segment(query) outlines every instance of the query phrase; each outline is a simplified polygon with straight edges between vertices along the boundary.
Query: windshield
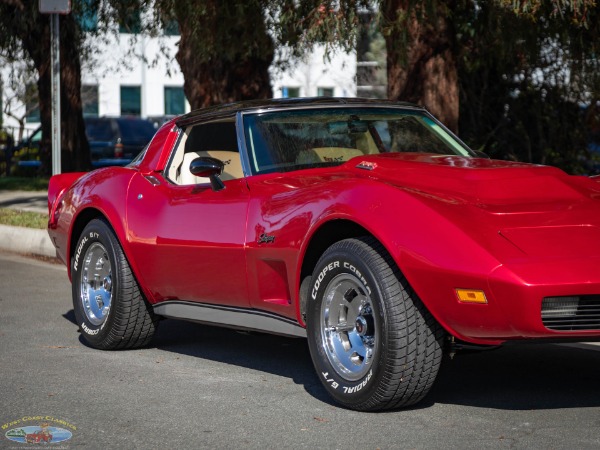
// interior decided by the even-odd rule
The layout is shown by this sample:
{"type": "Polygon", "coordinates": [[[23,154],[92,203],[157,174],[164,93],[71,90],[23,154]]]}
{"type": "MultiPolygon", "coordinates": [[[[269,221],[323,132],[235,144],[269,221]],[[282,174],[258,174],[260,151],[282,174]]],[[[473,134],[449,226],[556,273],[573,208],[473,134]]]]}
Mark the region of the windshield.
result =
{"type": "Polygon", "coordinates": [[[356,156],[385,153],[409,152],[448,155],[473,156],[468,148],[422,111],[393,108],[324,108],[320,109],[298,110],[250,114],[244,115],[244,130],[253,173],[264,173],[330,166],[340,164],[356,156]]]}

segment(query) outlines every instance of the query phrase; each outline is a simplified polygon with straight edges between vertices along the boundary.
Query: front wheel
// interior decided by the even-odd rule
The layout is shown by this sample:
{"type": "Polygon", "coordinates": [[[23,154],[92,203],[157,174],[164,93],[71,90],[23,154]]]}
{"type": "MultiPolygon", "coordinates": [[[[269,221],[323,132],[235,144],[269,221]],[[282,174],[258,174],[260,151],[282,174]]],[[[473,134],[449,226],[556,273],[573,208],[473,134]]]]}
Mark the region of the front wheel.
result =
{"type": "Polygon", "coordinates": [[[87,224],[78,241],[72,261],[72,291],[75,316],[83,337],[91,346],[101,349],[114,349],[137,348],[146,345],[152,337],[157,325],[157,320],[151,308],[142,295],[118,240],[110,226],[103,219],[94,219],[87,224]]]}
{"type": "Polygon", "coordinates": [[[443,330],[422,304],[382,245],[371,237],[342,240],[328,248],[318,262],[313,273],[307,309],[307,333],[311,356],[319,377],[329,394],[342,405],[353,409],[367,411],[405,407],[417,403],[428,393],[436,377],[442,357],[443,330]]]}

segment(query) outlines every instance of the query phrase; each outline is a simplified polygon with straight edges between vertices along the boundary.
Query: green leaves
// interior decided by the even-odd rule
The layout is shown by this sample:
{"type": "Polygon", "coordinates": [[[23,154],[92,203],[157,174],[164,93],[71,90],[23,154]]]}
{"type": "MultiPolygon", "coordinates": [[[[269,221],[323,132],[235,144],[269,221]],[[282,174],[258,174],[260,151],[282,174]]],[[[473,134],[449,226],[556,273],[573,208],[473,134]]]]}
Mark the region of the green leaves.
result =
{"type": "Polygon", "coordinates": [[[574,25],[586,27],[591,23],[590,11],[596,7],[596,0],[551,0],[547,1],[537,0],[499,0],[499,4],[503,7],[512,10],[516,15],[530,19],[534,21],[546,18],[555,18],[559,17],[567,20],[574,25]]]}

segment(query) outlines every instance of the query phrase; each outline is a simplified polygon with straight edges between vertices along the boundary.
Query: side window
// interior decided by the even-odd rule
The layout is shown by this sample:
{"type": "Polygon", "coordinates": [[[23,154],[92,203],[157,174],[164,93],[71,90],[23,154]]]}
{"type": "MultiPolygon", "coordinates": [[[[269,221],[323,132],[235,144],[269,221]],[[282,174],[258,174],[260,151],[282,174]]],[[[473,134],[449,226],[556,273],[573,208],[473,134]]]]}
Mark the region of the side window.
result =
{"type": "Polygon", "coordinates": [[[225,121],[194,125],[187,127],[175,151],[170,164],[167,170],[168,178],[176,184],[181,185],[191,185],[210,182],[206,179],[194,176],[189,170],[190,162],[199,157],[212,157],[220,160],[225,164],[221,178],[224,181],[235,179],[244,178],[236,135],[235,122],[232,120],[225,121]]]}

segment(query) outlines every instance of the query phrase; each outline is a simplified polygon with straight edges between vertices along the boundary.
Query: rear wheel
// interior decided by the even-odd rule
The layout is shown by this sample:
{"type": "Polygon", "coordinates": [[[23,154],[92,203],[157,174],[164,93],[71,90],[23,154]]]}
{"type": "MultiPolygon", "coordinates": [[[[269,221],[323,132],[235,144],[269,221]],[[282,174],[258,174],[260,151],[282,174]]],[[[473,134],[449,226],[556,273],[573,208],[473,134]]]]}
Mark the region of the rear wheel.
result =
{"type": "Polygon", "coordinates": [[[157,320],[151,308],[142,295],[121,247],[111,227],[103,219],[94,219],[88,223],[81,235],[77,244],[72,262],[72,287],[75,316],[83,337],[91,346],[101,349],[114,349],[137,348],[146,345],[152,337],[157,325],[157,320]]]}
{"type": "Polygon", "coordinates": [[[308,340],[312,358],[319,377],[329,394],[342,405],[358,410],[379,410],[409,406],[421,400],[431,388],[437,374],[442,357],[443,331],[422,304],[382,245],[371,237],[342,240],[328,248],[318,262],[314,271],[308,296],[307,321],[308,340]]]}

